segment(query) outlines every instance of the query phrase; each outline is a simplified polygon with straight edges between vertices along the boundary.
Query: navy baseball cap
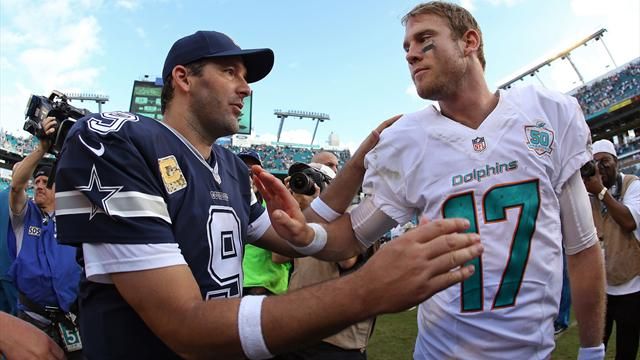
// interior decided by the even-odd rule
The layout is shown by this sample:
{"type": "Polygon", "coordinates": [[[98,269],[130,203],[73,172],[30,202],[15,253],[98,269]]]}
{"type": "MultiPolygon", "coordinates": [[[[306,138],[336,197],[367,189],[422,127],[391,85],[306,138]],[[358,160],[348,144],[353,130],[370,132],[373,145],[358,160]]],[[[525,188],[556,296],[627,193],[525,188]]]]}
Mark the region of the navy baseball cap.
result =
{"type": "Polygon", "coordinates": [[[247,70],[246,82],[250,83],[258,81],[265,77],[272,69],[274,62],[274,55],[272,50],[267,48],[257,49],[242,49],[229,37],[222,33],[214,31],[197,31],[196,33],[182,38],[176,41],[169,51],[165,60],[162,76],[164,82],[171,73],[174,67],[178,65],[186,65],[195,61],[206,58],[237,56],[242,57],[245,66],[247,70]]]}
{"type": "Polygon", "coordinates": [[[38,167],[33,174],[33,178],[35,179],[39,177],[40,176],[45,176],[49,177],[52,169],[52,167],[48,165],[43,165],[39,167],[38,167]]]}
{"type": "Polygon", "coordinates": [[[239,152],[237,156],[244,160],[244,158],[250,158],[256,160],[261,167],[262,165],[261,159],[259,153],[254,150],[249,149],[239,152]]]}

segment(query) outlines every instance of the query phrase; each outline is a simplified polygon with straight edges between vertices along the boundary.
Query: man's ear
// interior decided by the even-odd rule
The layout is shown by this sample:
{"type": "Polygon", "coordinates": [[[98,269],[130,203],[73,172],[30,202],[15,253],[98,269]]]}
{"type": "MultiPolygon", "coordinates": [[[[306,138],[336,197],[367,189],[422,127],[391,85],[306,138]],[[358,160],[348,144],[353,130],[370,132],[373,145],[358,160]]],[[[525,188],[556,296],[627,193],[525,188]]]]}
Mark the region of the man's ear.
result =
{"type": "Polygon", "coordinates": [[[174,83],[174,89],[180,89],[184,92],[188,92],[191,84],[188,75],[189,74],[188,70],[185,66],[181,65],[176,65],[172,71],[172,76],[174,83]]]}
{"type": "Polygon", "coordinates": [[[474,29],[470,29],[466,31],[461,40],[465,42],[464,51],[464,55],[467,56],[474,52],[477,52],[480,46],[481,42],[480,34],[474,29]]]}

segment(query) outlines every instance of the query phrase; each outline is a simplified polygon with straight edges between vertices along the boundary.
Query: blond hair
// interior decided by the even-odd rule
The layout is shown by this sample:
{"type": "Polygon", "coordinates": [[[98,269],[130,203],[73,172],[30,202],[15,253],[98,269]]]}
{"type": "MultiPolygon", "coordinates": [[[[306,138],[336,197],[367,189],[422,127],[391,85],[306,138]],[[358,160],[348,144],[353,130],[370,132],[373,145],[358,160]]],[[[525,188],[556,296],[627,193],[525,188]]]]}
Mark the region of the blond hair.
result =
{"type": "Polygon", "coordinates": [[[461,39],[468,30],[474,30],[478,32],[480,40],[477,52],[477,56],[484,70],[486,63],[483,48],[482,32],[478,24],[475,19],[468,10],[458,5],[440,1],[430,1],[432,2],[423,3],[416,6],[404,16],[401,21],[403,25],[406,25],[409,19],[415,16],[423,14],[431,14],[447,20],[453,36],[454,41],[461,39]]]}

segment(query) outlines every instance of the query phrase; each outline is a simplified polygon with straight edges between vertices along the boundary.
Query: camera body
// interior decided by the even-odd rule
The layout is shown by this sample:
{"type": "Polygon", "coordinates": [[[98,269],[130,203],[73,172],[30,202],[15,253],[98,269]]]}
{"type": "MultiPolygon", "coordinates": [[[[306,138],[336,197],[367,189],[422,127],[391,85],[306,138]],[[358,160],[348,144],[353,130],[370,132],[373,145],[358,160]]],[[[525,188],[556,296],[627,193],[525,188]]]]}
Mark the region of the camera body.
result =
{"type": "Polygon", "coordinates": [[[594,160],[590,160],[581,167],[580,170],[581,176],[584,178],[588,178],[594,176],[596,173],[596,166],[598,166],[596,161],[594,160]]]}
{"type": "Polygon", "coordinates": [[[321,193],[331,181],[332,179],[327,175],[318,170],[308,166],[305,164],[300,164],[307,166],[304,168],[299,170],[294,168],[298,164],[294,164],[289,170],[289,174],[291,177],[289,181],[289,186],[292,191],[299,194],[308,195],[314,195],[316,191],[314,185],[319,186],[321,193]]]}
{"type": "Polygon", "coordinates": [[[45,138],[49,138],[53,144],[49,152],[55,155],[60,151],[64,142],[67,133],[75,121],[90,113],[87,109],[76,108],[68,103],[68,98],[61,92],[54,90],[48,98],[43,96],[31,95],[27,104],[25,111],[25,122],[22,128],[40,139],[45,138]],[[55,133],[51,135],[45,135],[42,123],[49,116],[55,117],[58,123],[58,127],[55,133]]]}

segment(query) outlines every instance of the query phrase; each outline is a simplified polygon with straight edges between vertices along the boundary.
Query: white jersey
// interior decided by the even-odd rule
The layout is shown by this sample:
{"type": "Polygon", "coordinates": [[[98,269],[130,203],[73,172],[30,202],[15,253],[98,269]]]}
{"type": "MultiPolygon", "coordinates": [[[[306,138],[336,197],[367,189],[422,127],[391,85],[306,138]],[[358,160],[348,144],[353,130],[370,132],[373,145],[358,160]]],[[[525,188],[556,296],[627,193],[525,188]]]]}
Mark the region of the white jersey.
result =
{"type": "Polygon", "coordinates": [[[414,355],[415,359],[546,359],[554,348],[553,322],[557,314],[562,283],[562,239],[558,197],[565,181],[591,158],[589,130],[576,99],[535,87],[526,87],[500,92],[498,105],[477,130],[469,128],[441,115],[433,106],[404,116],[382,134],[379,144],[365,158],[367,170],[363,188],[372,194],[375,205],[399,223],[404,223],[417,213],[431,219],[462,217],[470,219],[472,232],[478,232],[485,249],[481,259],[473,259],[477,272],[462,284],[450,287],[421,304],[418,315],[419,332],[414,355]]]}

